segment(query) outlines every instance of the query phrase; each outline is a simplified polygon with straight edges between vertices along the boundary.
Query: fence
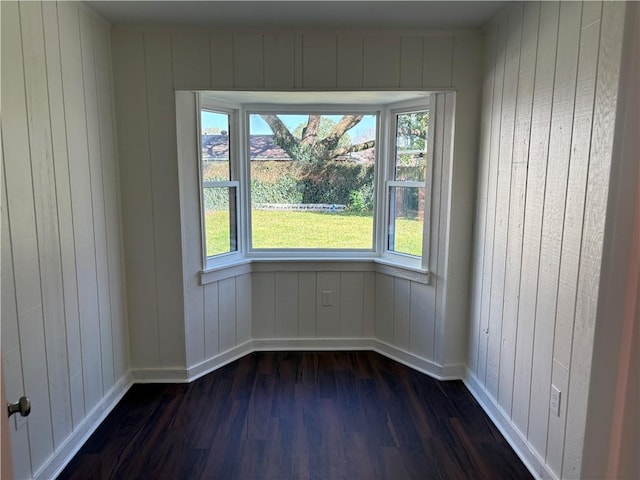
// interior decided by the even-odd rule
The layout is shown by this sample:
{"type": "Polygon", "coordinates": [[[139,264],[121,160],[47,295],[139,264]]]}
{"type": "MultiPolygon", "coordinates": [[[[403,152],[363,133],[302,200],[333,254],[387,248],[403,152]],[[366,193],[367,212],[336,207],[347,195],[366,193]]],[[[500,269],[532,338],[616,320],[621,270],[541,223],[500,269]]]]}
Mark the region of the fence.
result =
{"type": "Polygon", "coordinates": [[[264,203],[253,204],[253,209],[257,210],[274,211],[301,211],[318,212],[329,213],[342,212],[347,209],[347,205],[333,204],[286,204],[264,203]]]}

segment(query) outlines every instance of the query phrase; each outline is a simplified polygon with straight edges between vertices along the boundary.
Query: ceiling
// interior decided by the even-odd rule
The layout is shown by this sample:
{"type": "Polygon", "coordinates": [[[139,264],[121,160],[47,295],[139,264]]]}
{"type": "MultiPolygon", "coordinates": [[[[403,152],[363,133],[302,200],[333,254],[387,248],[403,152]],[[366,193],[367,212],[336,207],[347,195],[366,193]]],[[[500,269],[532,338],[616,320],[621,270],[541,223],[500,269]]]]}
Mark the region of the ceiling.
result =
{"type": "Polygon", "coordinates": [[[292,92],[266,92],[260,91],[256,92],[244,91],[208,91],[201,93],[203,97],[215,101],[234,104],[256,104],[265,105],[274,104],[279,106],[286,105],[305,105],[309,106],[322,105],[329,103],[333,106],[338,105],[360,105],[369,107],[374,106],[388,105],[394,103],[411,100],[418,100],[429,95],[429,92],[421,91],[354,91],[310,92],[306,91],[292,92]]]}
{"type": "Polygon", "coordinates": [[[84,1],[114,24],[135,25],[162,25],[216,28],[253,28],[270,29],[274,28],[311,29],[379,29],[456,29],[480,27],[498,11],[510,2],[504,1],[348,1],[332,0],[316,1],[312,0],[302,1],[153,1],[84,1]]]}

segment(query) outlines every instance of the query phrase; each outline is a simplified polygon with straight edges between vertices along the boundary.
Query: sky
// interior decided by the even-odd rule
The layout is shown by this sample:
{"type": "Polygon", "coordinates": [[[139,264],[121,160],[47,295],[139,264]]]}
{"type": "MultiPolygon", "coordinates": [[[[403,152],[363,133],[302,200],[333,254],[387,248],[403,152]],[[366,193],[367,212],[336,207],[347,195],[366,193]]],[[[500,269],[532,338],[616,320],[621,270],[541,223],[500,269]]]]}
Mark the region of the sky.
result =
{"type": "MultiPolygon", "coordinates": [[[[214,127],[228,131],[227,119],[227,115],[212,112],[202,111],[201,125],[203,129],[214,127]]],[[[376,119],[376,115],[365,115],[359,124],[353,127],[349,132],[352,138],[357,138],[361,135],[369,134],[375,131],[376,119]]],[[[258,135],[273,134],[270,128],[259,115],[253,114],[250,117],[250,133],[254,135],[258,135]]],[[[287,114],[279,116],[289,129],[293,130],[299,125],[307,122],[308,115],[302,115],[287,114]]],[[[342,115],[324,115],[337,123],[342,117],[342,115]]]]}

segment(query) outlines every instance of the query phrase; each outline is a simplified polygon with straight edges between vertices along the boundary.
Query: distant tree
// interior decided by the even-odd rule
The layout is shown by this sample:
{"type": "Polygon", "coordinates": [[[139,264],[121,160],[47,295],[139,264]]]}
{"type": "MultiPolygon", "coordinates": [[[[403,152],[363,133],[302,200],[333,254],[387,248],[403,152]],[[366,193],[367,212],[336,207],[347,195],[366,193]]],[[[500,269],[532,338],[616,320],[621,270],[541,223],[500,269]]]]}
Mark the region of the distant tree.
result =
{"type": "Polygon", "coordinates": [[[429,111],[423,111],[425,112],[406,113],[398,116],[397,133],[399,143],[405,143],[401,147],[409,149],[422,150],[426,150],[426,141],[428,133],[429,119],[429,111]]]}
{"type": "Polygon", "coordinates": [[[359,123],[364,115],[345,115],[336,123],[329,124],[321,115],[309,115],[306,125],[303,125],[297,136],[293,133],[289,129],[276,114],[261,114],[262,118],[270,127],[274,134],[276,142],[293,160],[311,162],[324,162],[337,159],[350,153],[366,150],[375,146],[375,140],[371,140],[354,144],[348,141],[348,131],[359,123]],[[326,127],[330,124],[330,129],[326,127]]]}
{"type": "Polygon", "coordinates": [[[416,167],[423,170],[426,166],[426,156],[429,121],[429,111],[406,113],[398,116],[397,124],[396,128],[397,134],[396,140],[398,148],[396,161],[401,165],[409,167],[416,167]]]}
{"type": "Polygon", "coordinates": [[[221,133],[221,129],[218,127],[206,127],[208,128],[204,128],[202,133],[205,135],[212,135],[219,134],[221,133]]]}
{"type": "MultiPolygon", "coordinates": [[[[361,129],[355,137],[353,142],[359,143],[363,143],[371,139],[376,137],[376,127],[371,127],[363,130],[361,129]]],[[[360,161],[372,164],[375,162],[375,149],[369,149],[364,151],[358,156],[360,161]]]]}

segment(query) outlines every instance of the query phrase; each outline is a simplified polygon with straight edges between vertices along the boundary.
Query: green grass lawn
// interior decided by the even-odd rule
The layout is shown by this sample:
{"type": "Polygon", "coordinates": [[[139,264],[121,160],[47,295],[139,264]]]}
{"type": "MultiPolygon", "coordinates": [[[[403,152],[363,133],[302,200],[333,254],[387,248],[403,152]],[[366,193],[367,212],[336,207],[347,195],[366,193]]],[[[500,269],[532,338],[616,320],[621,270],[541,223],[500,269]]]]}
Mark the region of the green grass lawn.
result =
{"type": "MultiPolygon", "coordinates": [[[[253,248],[304,248],[327,249],[372,249],[373,217],[343,214],[279,211],[260,211],[252,210],[253,232],[253,248]]],[[[207,256],[229,252],[229,211],[218,211],[206,212],[207,256]]],[[[396,251],[420,256],[422,247],[422,221],[399,218],[396,223],[396,251]]]]}

